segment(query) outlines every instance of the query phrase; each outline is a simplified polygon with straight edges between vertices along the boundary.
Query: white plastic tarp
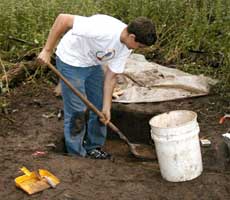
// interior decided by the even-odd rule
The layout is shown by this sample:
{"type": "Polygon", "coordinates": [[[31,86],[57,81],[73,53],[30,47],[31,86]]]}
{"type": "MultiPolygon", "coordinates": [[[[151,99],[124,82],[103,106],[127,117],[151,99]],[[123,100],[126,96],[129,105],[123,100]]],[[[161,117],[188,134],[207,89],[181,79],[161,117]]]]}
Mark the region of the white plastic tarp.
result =
{"type": "Polygon", "coordinates": [[[177,99],[193,97],[207,95],[209,92],[210,85],[214,84],[217,82],[210,78],[200,75],[198,76],[189,74],[177,69],[165,67],[161,65],[152,62],[148,62],[143,55],[137,54],[133,54],[128,58],[125,69],[124,74],[118,76],[118,84],[116,89],[119,88],[120,92],[122,91],[122,95],[118,96],[113,100],[114,102],[129,103],[155,102],[167,101],[177,99]]]}

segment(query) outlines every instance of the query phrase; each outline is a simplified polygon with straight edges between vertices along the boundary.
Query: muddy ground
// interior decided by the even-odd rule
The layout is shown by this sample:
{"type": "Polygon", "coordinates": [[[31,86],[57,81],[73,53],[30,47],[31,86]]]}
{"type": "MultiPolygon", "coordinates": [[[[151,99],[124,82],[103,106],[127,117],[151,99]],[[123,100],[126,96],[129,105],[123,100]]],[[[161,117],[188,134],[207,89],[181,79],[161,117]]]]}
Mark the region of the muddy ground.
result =
{"type": "Polygon", "coordinates": [[[153,200],[157,199],[164,200],[194,199],[195,200],[226,199],[230,198],[230,166],[227,146],[223,142],[221,135],[230,128],[230,121],[226,121],[223,126],[218,124],[219,118],[225,113],[229,112],[230,105],[229,100],[223,99],[216,94],[203,97],[159,103],[137,104],[113,104],[112,121],[134,142],[151,143],[148,121],[155,115],[164,112],[177,109],[188,109],[197,112],[200,129],[200,137],[207,138],[212,142],[211,147],[202,147],[202,153],[204,170],[201,176],[191,181],[179,183],[166,182],[161,176],[157,161],[140,160],[132,157],[126,145],[116,137],[115,133],[109,132],[105,149],[112,153],[113,157],[111,160],[95,160],[66,155],[63,149],[63,119],[58,119],[57,114],[62,107],[62,100],[54,96],[53,91],[54,85],[44,80],[34,80],[34,82],[25,83],[14,89],[6,96],[1,96],[1,103],[5,100],[8,104],[6,108],[2,108],[0,116],[0,194],[0,199],[17,200],[35,199],[44,200],[90,200],[94,199],[101,200],[108,200],[112,199],[121,200],[153,200]],[[24,166],[31,170],[46,169],[53,173],[62,181],[55,189],[48,189],[42,192],[30,196],[15,186],[14,179],[22,174],[19,169],[24,166]],[[38,156],[32,154],[37,151],[43,151],[47,154],[38,156]]]}

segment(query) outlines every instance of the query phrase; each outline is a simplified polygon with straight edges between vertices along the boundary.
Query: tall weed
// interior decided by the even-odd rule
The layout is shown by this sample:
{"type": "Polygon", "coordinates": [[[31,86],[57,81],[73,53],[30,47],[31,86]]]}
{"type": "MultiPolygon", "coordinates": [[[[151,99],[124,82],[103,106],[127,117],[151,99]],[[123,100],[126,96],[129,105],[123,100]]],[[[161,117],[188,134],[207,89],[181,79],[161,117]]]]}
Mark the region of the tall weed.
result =
{"type": "Polygon", "coordinates": [[[188,71],[195,74],[203,73],[221,80],[221,87],[230,88],[230,18],[230,0],[127,0],[113,0],[109,1],[105,0],[38,0],[0,0],[0,21],[1,25],[0,36],[0,49],[11,52],[15,55],[21,50],[27,50],[33,47],[22,43],[17,43],[8,38],[11,36],[35,43],[39,46],[43,45],[46,39],[51,26],[56,16],[60,13],[70,13],[88,16],[97,13],[102,13],[111,15],[122,20],[127,23],[134,18],[138,16],[146,16],[152,19],[156,24],[157,28],[158,40],[156,45],[149,48],[148,57],[154,59],[160,58],[162,63],[169,64],[175,64],[184,70],[188,71]]]}

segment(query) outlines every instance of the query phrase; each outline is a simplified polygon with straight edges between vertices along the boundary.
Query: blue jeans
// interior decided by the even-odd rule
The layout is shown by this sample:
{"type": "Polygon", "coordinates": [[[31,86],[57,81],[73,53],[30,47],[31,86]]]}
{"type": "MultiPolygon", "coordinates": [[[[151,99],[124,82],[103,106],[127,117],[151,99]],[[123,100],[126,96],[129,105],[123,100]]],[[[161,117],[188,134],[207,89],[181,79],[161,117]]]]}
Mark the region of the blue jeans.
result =
{"type": "MultiPolygon", "coordinates": [[[[64,104],[64,131],[65,143],[68,153],[72,154],[76,154],[84,157],[90,150],[103,146],[106,138],[106,126],[99,121],[98,116],[94,112],[90,111],[88,121],[86,122],[85,114],[87,109],[86,105],[81,101],[79,97],[75,95],[63,81],[61,81],[62,93],[63,100],[64,104]]],[[[102,109],[103,97],[104,73],[102,67],[99,65],[87,67],[76,67],[63,63],[57,56],[56,62],[57,68],[65,78],[95,106],[100,110],[102,109]]]]}

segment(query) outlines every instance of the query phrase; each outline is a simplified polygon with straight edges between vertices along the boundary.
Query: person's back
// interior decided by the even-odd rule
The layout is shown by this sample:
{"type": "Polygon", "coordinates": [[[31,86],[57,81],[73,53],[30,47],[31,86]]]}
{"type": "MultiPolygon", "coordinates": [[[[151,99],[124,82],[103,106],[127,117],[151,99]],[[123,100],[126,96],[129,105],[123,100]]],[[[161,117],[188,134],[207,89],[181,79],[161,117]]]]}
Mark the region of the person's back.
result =
{"type": "Polygon", "coordinates": [[[125,44],[121,42],[120,38],[121,32],[128,26],[120,21],[112,17],[105,15],[98,15],[100,14],[89,17],[75,16],[73,28],[68,31],[61,40],[57,48],[56,54],[62,61],[68,64],[73,66],[84,67],[108,63],[112,71],[116,73],[122,73],[124,64],[126,58],[131,52],[126,46],[125,44]],[[122,59],[123,56],[125,59],[122,59]]]}

